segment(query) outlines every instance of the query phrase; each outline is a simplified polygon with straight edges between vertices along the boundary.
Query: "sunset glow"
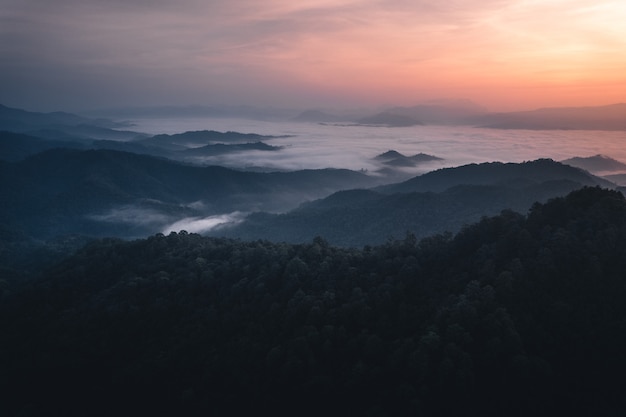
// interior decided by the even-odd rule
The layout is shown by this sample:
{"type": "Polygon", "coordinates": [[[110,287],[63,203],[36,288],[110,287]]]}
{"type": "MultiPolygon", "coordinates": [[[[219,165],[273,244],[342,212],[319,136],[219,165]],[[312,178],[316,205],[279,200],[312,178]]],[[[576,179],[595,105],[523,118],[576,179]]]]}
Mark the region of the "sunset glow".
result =
{"type": "Polygon", "coordinates": [[[457,0],[439,4],[429,1],[320,1],[288,2],[283,0],[219,2],[188,0],[175,3],[134,0],[125,2],[14,0],[4,0],[0,15],[0,48],[3,58],[0,74],[5,81],[0,99],[19,105],[46,107],[58,102],[71,108],[129,104],[264,104],[280,106],[412,104],[441,97],[469,98],[494,110],[511,110],[551,106],[596,105],[622,102],[626,96],[626,2],[606,0],[457,0]]]}

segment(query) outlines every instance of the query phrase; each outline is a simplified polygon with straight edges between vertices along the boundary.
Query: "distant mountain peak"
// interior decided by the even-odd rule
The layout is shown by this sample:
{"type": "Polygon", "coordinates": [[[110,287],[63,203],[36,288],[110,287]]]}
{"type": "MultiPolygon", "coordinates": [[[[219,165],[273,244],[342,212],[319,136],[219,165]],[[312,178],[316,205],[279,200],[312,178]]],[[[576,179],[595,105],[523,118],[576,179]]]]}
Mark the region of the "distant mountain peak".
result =
{"type": "Polygon", "coordinates": [[[356,122],[363,125],[373,126],[396,127],[406,127],[418,125],[422,125],[423,123],[417,120],[412,117],[395,113],[387,112],[382,112],[372,116],[361,118],[356,122]]]}
{"type": "Polygon", "coordinates": [[[399,152],[394,150],[389,150],[385,152],[376,156],[374,159],[381,160],[385,160],[402,157],[406,157],[406,156],[399,152]]]}
{"type": "Polygon", "coordinates": [[[299,114],[299,115],[292,119],[293,121],[322,123],[325,122],[338,122],[342,120],[342,118],[336,115],[330,114],[320,110],[313,109],[309,110],[306,110],[299,114]]]}
{"type": "Polygon", "coordinates": [[[441,158],[423,153],[419,153],[412,156],[407,156],[395,150],[389,150],[373,158],[373,160],[377,161],[385,165],[395,167],[414,167],[420,163],[422,163],[443,160],[441,158]]]}
{"type": "Polygon", "coordinates": [[[606,155],[599,154],[589,157],[574,157],[562,161],[562,163],[587,170],[591,172],[601,172],[622,171],[626,171],[626,164],[610,157],[606,155]]]}

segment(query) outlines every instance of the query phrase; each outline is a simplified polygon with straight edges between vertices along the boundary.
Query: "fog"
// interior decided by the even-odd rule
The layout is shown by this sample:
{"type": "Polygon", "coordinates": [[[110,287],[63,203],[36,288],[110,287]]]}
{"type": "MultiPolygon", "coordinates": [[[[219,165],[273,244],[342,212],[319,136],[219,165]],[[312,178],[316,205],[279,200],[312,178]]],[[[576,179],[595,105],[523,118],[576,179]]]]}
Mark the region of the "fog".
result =
{"type": "Polygon", "coordinates": [[[346,168],[354,170],[367,170],[371,174],[382,167],[372,159],[377,155],[392,149],[407,155],[413,155],[421,152],[439,157],[444,160],[420,165],[409,171],[408,175],[415,175],[435,169],[472,163],[499,161],[506,162],[519,162],[541,158],[550,158],[558,161],[577,156],[584,157],[601,154],[626,162],[626,131],[533,130],[508,130],[467,127],[427,126],[393,127],[344,126],[289,122],[270,122],[234,119],[181,118],[177,119],[134,119],[134,130],[150,133],[177,133],[194,130],[234,131],[270,135],[290,135],[269,140],[268,144],[285,147],[278,152],[249,151],[207,158],[202,161],[207,164],[216,164],[239,168],[263,167],[278,170],[314,169],[323,168],[346,168]]]}
{"type": "Polygon", "coordinates": [[[193,233],[206,233],[212,230],[223,226],[236,224],[241,222],[245,217],[244,213],[236,212],[228,214],[210,216],[202,218],[200,217],[193,217],[185,218],[175,222],[163,229],[162,233],[167,234],[173,231],[176,232],[183,230],[193,233]]]}
{"type": "MultiPolygon", "coordinates": [[[[171,134],[199,130],[233,131],[275,136],[263,140],[270,145],[283,147],[276,151],[245,151],[204,158],[198,161],[204,164],[219,165],[242,169],[271,171],[334,168],[344,168],[365,172],[378,178],[380,183],[398,182],[413,176],[441,168],[481,162],[519,162],[548,158],[559,161],[574,157],[585,157],[601,154],[626,162],[626,132],[614,131],[534,130],[505,130],[465,127],[419,126],[395,128],[317,124],[311,123],[279,122],[213,118],[209,119],[133,119],[134,130],[152,134],[163,133],[171,134]],[[417,164],[413,167],[393,167],[394,172],[382,171],[385,166],[372,158],[389,150],[395,150],[407,156],[424,153],[443,159],[417,164]]],[[[240,211],[220,213],[211,210],[202,202],[188,202],[177,210],[156,205],[152,207],[124,206],[90,217],[98,221],[139,226],[154,233],[185,230],[189,232],[210,234],[214,229],[243,222],[248,212],[259,210],[261,201],[252,199],[249,205],[233,208],[240,211]]],[[[296,207],[307,199],[307,195],[288,193],[265,198],[261,209],[266,210],[271,204],[273,212],[281,212],[296,207]]],[[[324,197],[319,193],[315,198],[324,197]]]]}

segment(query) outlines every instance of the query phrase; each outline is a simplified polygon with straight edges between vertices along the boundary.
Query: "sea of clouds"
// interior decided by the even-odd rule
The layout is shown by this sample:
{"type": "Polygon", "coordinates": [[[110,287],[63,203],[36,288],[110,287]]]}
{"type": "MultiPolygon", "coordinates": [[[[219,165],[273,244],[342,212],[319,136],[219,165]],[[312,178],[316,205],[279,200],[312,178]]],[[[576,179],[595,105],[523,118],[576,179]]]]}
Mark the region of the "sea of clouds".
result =
{"type": "MultiPolygon", "coordinates": [[[[559,161],[576,156],[585,157],[601,154],[626,162],[626,132],[603,131],[547,130],[503,130],[456,126],[369,127],[365,126],[286,122],[275,122],[233,119],[197,118],[184,118],[164,119],[134,119],[134,130],[152,134],[170,134],[201,130],[231,131],[276,136],[265,141],[269,144],[282,147],[279,151],[246,151],[206,158],[201,163],[226,166],[239,169],[262,170],[289,170],[339,168],[366,171],[374,176],[383,166],[374,157],[389,150],[395,150],[409,156],[421,153],[437,156],[443,160],[419,164],[412,168],[403,168],[404,174],[388,179],[390,181],[422,174],[436,169],[483,162],[523,162],[545,157],[559,161]]],[[[102,215],[101,221],[133,222],[137,219],[157,225],[162,232],[185,230],[190,232],[207,233],[218,227],[223,227],[244,221],[246,214],[238,212],[196,217],[172,218],[170,214],[166,217],[157,210],[146,212],[134,207],[123,207],[102,215]]]]}
{"type": "Polygon", "coordinates": [[[350,125],[334,125],[310,123],[256,121],[252,120],[207,118],[181,118],[177,119],[142,119],[133,121],[135,130],[150,133],[178,133],[197,130],[233,131],[286,137],[279,137],[266,141],[271,145],[284,147],[278,152],[251,151],[207,158],[206,162],[240,168],[263,167],[280,170],[314,169],[330,167],[374,171],[381,167],[371,159],[377,155],[392,149],[407,155],[413,155],[421,152],[443,158],[443,161],[417,166],[413,173],[417,174],[439,168],[474,163],[498,161],[505,162],[519,162],[544,158],[550,158],[558,161],[577,156],[584,157],[601,154],[626,162],[626,132],[614,131],[541,130],[490,129],[462,126],[373,127],[350,125]]]}

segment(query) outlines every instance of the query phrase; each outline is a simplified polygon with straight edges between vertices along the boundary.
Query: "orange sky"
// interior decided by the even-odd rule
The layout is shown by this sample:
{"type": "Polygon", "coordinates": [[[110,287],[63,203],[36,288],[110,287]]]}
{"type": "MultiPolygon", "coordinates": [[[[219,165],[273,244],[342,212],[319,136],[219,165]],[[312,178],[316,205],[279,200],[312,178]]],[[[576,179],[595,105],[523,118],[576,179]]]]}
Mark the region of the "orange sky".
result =
{"type": "Polygon", "coordinates": [[[303,1],[269,0],[262,2],[254,0],[220,1],[182,0],[178,2],[134,0],[102,2],[95,0],[4,0],[0,15],[0,51],[10,64],[1,66],[0,73],[11,87],[0,93],[0,101],[65,101],[69,106],[131,104],[266,104],[279,106],[354,105],[409,105],[436,98],[469,98],[495,111],[554,106],[599,105],[626,101],[626,3],[622,0],[450,0],[443,2],[420,0],[303,1]]]}

